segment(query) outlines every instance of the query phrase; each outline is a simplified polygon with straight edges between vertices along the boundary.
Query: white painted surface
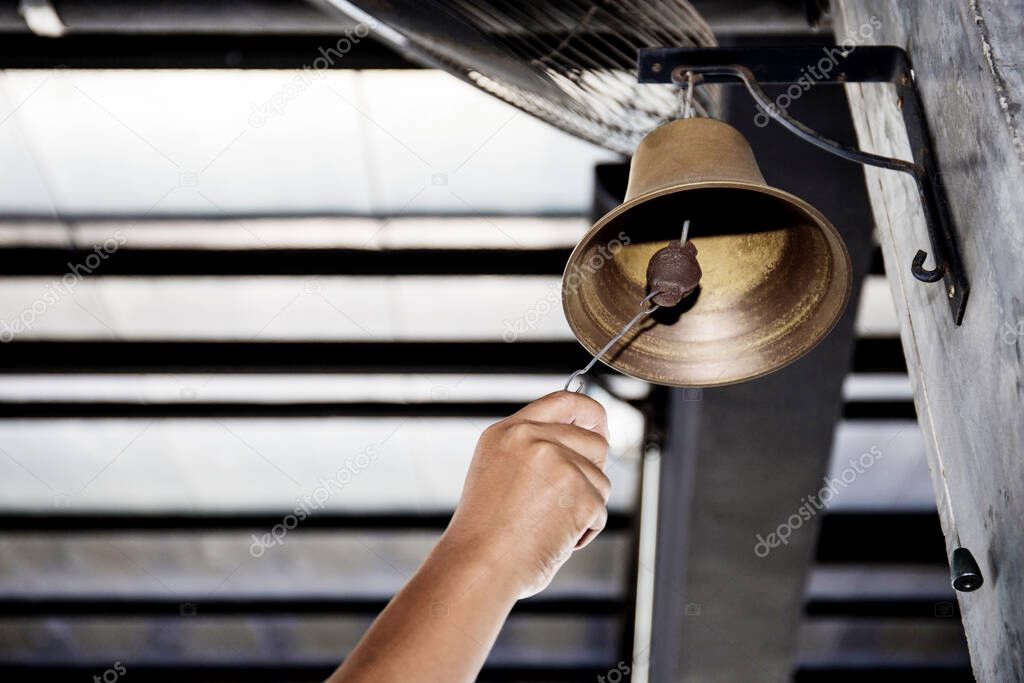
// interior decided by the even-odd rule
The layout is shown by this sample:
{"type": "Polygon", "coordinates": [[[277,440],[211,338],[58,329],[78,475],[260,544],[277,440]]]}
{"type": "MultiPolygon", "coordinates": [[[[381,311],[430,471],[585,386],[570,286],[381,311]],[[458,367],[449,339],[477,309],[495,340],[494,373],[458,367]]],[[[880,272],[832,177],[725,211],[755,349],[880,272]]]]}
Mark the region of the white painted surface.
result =
{"type": "Polygon", "coordinates": [[[57,71],[5,71],[0,80],[0,211],[25,214],[187,214],[318,213],[366,214],[583,212],[590,200],[593,162],[613,156],[521,113],[444,73],[429,71],[333,71],[323,74],[298,71],[57,71]],[[278,113],[266,117],[253,111],[273,101],[278,113]]]}

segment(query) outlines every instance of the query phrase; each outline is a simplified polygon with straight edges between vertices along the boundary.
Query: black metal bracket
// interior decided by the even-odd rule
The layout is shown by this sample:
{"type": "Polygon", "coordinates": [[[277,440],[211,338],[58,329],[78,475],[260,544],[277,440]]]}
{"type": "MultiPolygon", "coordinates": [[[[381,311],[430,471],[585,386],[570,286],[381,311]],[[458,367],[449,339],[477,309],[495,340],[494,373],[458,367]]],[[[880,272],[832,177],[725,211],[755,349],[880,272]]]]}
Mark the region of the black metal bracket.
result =
{"type": "Polygon", "coordinates": [[[744,84],[762,112],[802,139],[849,161],[908,173],[915,179],[925,216],[934,267],[928,270],[924,265],[929,253],[919,249],[910,266],[915,278],[925,283],[943,281],[954,324],[961,325],[970,288],[960,258],[948,202],[937,166],[926,119],[909,58],[905,51],[895,46],[862,46],[850,49],[839,46],[824,47],[736,48],[652,48],[639,50],[638,82],[687,85],[691,78],[694,84],[705,83],[744,84]],[[829,140],[791,117],[763,92],[760,84],[795,85],[803,90],[816,84],[871,83],[890,83],[895,86],[913,157],[910,161],[870,154],[829,140]]]}

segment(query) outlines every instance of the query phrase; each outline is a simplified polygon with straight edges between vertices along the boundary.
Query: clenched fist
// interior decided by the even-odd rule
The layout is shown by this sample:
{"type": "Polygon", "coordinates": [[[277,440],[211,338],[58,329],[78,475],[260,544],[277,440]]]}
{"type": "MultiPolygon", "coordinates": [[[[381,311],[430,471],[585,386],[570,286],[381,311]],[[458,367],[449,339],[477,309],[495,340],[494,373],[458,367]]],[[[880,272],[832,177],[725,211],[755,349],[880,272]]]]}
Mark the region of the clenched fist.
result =
{"type": "Polygon", "coordinates": [[[494,565],[494,578],[512,580],[520,598],[530,596],[544,589],[574,549],[585,546],[603,529],[607,519],[606,505],[610,492],[610,481],[603,471],[608,448],[607,418],[603,407],[591,398],[561,390],[537,400],[511,416],[490,426],[479,439],[461,498],[444,539],[463,547],[471,543],[494,565]]]}
{"type": "Polygon", "coordinates": [[[588,397],[563,391],[543,397],[487,429],[479,440],[458,506],[447,530],[413,577],[403,587],[331,678],[329,683],[367,683],[414,680],[420,683],[473,683],[503,624],[517,599],[535,594],[545,588],[574,549],[587,544],[606,524],[610,482],[603,472],[607,450],[607,423],[604,408],[588,397]]]}

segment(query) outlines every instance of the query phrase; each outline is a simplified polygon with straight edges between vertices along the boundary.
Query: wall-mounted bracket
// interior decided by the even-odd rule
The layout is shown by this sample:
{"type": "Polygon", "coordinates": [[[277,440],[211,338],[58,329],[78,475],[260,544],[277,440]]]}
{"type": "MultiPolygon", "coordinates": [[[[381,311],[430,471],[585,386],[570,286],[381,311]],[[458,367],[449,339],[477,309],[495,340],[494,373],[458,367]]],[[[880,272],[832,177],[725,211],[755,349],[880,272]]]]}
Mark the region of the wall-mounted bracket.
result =
{"type": "Polygon", "coordinates": [[[909,59],[905,51],[895,46],[861,46],[854,49],[832,46],[828,47],[740,48],[652,48],[640,50],[638,60],[638,82],[685,85],[691,76],[695,83],[743,83],[765,114],[802,139],[842,158],[859,163],[908,173],[915,178],[925,216],[934,266],[930,270],[924,266],[929,253],[919,249],[912,262],[911,271],[915,278],[926,283],[943,281],[954,324],[961,325],[970,288],[959,255],[954,228],[947,200],[937,167],[927,123],[909,59]],[[889,158],[860,151],[824,137],[791,117],[764,93],[760,84],[791,85],[865,83],[890,83],[895,86],[914,161],[889,158]]]}

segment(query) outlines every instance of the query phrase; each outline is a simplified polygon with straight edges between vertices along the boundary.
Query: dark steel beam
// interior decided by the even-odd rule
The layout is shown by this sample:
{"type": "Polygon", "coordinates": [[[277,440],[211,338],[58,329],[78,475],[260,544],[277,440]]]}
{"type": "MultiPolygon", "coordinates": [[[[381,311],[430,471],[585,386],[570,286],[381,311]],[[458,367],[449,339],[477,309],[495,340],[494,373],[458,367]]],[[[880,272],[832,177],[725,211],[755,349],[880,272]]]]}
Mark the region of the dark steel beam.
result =
{"type": "MultiPolygon", "coordinates": [[[[129,664],[132,683],[179,683],[184,680],[193,683],[277,683],[281,681],[302,682],[324,681],[336,667],[336,663],[311,663],[280,665],[261,665],[245,663],[218,662],[214,664],[206,663],[129,664]]],[[[486,665],[477,679],[482,682],[542,681],[546,682],[567,681],[592,681],[616,668],[616,662],[598,666],[569,665],[559,662],[540,662],[530,664],[486,665]]],[[[76,664],[27,663],[0,663],[0,678],[7,680],[81,680],[86,681],[110,668],[112,662],[92,662],[76,664]]]]}
{"type": "Polygon", "coordinates": [[[810,618],[839,617],[848,618],[917,619],[949,618],[953,617],[960,618],[959,606],[951,588],[948,594],[936,595],[930,598],[900,599],[812,599],[805,607],[805,614],[810,618]]]}
{"type": "MultiPolygon", "coordinates": [[[[830,69],[812,73],[815,83],[841,84],[847,82],[871,83],[888,83],[897,80],[906,70],[906,57],[902,48],[895,46],[862,45],[845,52],[841,46],[808,46],[792,45],[783,47],[760,46],[704,48],[685,48],[661,47],[642,50],[638,63],[638,80],[642,83],[665,83],[668,75],[679,65],[694,66],[743,65],[749,68],[762,85],[778,84],[789,85],[808,78],[808,71],[832,55],[843,59],[838,70],[829,62],[830,69]]],[[[736,79],[716,74],[704,76],[704,83],[734,83],[736,79]]]]}
{"type": "MultiPolygon", "coordinates": [[[[934,564],[946,562],[937,516],[934,512],[906,513],[863,513],[843,512],[825,514],[822,519],[821,530],[816,552],[816,562],[823,564],[934,564]]],[[[172,513],[134,513],[105,511],[86,513],[61,513],[26,511],[0,514],[0,532],[70,534],[87,533],[156,533],[168,531],[207,532],[266,530],[281,522],[280,512],[224,514],[172,513]]],[[[331,531],[344,532],[372,531],[381,532],[440,531],[446,527],[452,513],[445,511],[429,513],[416,512],[370,513],[319,513],[308,516],[293,532],[331,531]]],[[[632,515],[619,511],[611,511],[606,529],[611,532],[629,531],[632,515]]],[[[667,562],[671,556],[661,555],[667,562]]]]}
{"type": "MultiPolygon", "coordinates": [[[[310,373],[385,374],[413,373],[474,374],[525,374],[568,373],[589,361],[591,357],[574,341],[517,342],[513,344],[501,342],[285,342],[43,341],[14,341],[0,347],[0,373],[219,373],[310,373]]],[[[899,339],[859,339],[854,350],[853,371],[865,373],[906,373],[905,361],[899,339]]]]}
{"type": "Polygon", "coordinates": [[[145,35],[105,34],[67,35],[57,39],[25,34],[0,34],[0,69],[310,69],[310,78],[316,78],[316,69],[408,69],[421,68],[372,38],[365,37],[342,52],[336,45],[346,35],[339,33],[335,35],[268,34],[259,35],[207,34],[153,34],[145,35]]]}
{"type": "Polygon", "coordinates": [[[855,341],[851,372],[858,373],[906,374],[907,368],[902,345],[898,337],[891,338],[861,338],[855,341]]]}
{"type": "Polygon", "coordinates": [[[817,562],[823,564],[946,564],[945,546],[937,512],[926,512],[884,513],[828,513],[823,516],[816,554],[817,562]]]}
{"type": "MultiPolygon", "coordinates": [[[[117,258],[104,262],[102,276],[129,276],[204,275],[217,276],[260,275],[562,275],[571,248],[522,249],[441,249],[420,248],[378,250],[339,248],[276,248],[243,250],[168,248],[126,248],[118,251],[117,258]]],[[[69,263],[81,263],[94,251],[87,249],[62,249],[47,247],[0,247],[0,276],[58,276],[68,272],[69,263]]],[[[872,255],[870,275],[885,275],[881,249],[877,246],[872,255]]]]}
{"type": "Polygon", "coordinates": [[[880,246],[876,246],[872,253],[870,269],[869,273],[872,275],[885,275],[886,271],[885,270],[883,254],[880,246]]]}
{"type": "MultiPolygon", "coordinates": [[[[262,249],[240,250],[203,249],[125,249],[103,263],[101,277],[134,276],[235,276],[264,275],[323,276],[336,275],[383,276],[484,275],[561,276],[571,250],[565,248],[533,249],[400,249],[379,250],[335,248],[329,249],[262,249]]],[[[0,277],[19,276],[60,276],[68,272],[72,264],[83,263],[93,250],[22,247],[0,248],[0,277]]]]}
{"type": "Polygon", "coordinates": [[[907,420],[916,421],[916,412],[912,399],[901,401],[897,400],[889,401],[846,401],[843,407],[843,419],[848,420],[907,420]]]}
{"type": "Polygon", "coordinates": [[[794,683],[863,683],[867,681],[874,683],[905,683],[912,680],[925,681],[929,683],[974,683],[975,679],[968,666],[917,666],[912,664],[899,666],[881,666],[866,662],[860,666],[829,666],[825,665],[803,666],[798,668],[793,679],[794,683]]]}
{"type": "Polygon", "coordinates": [[[304,418],[361,417],[453,418],[458,417],[498,419],[510,415],[523,407],[524,403],[508,402],[448,402],[386,403],[381,402],[337,403],[305,402],[282,403],[203,402],[183,400],[171,403],[138,403],[95,401],[53,402],[0,402],[0,419],[110,418],[115,419],[159,418],[304,418]]]}
{"type": "MultiPolygon", "coordinates": [[[[262,34],[301,33],[339,36],[356,28],[356,21],[333,9],[327,2],[296,0],[180,0],[144,3],[128,0],[61,0],[55,5],[62,21],[73,34],[147,35],[162,34],[262,34]]],[[[693,4],[718,37],[752,34],[763,40],[767,33],[773,42],[796,35],[804,41],[822,41],[830,16],[813,11],[811,4],[823,4],[814,0],[693,0],[693,4]]],[[[17,11],[18,3],[0,3],[0,24],[8,31],[28,33],[28,27],[17,11]]],[[[537,11],[530,28],[537,32],[564,27],[558,12],[549,12],[547,18],[537,11]]],[[[546,0],[533,3],[541,8],[546,2],[556,8],[565,9],[557,1],[546,0]]]]}
{"type": "MultiPolygon", "coordinates": [[[[38,597],[21,595],[0,597],[0,612],[5,618],[56,617],[97,618],[116,616],[172,617],[191,616],[213,617],[322,615],[341,616],[374,616],[382,611],[389,601],[391,596],[342,598],[336,596],[268,597],[208,597],[204,595],[173,597],[127,596],[114,594],[85,597],[38,597]]],[[[625,600],[608,597],[568,596],[546,597],[542,595],[517,602],[512,612],[513,617],[522,615],[562,617],[621,617],[626,605],[625,600]]]]}
{"type": "MultiPolygon", "coordinates": [[[[209,513],[152,512],[104,511],[67,513],[51,512],[32,511],[0,513],[0,533],[45,533],[59,535],[76,534],[113,533],[119,534],[181,532],[265,531],[282,522],[283,512],[209,513]]],[[[317,512],[310,515],[289,533],[318,532],[391,532],[442,531],[451,519],[451,511],[422,512],[418,511],[381,513],[339,512],[317,512]]],[[[630,513],[610,510],[606,532],[616,533],[631,530],[632,517],[630,513]]]]}
{"type": "Polygon", "coordinates": [[[577,342],[384,342],[179,342],[37,341],[29,342],[15,341],[0,347],[0,373],[271,373],[323,373],[396,374],[405,373],[568,374],[591,359],[577,342]]]}
{"type": "MultiPolygon", "coordinates": [[[[378,418],[382,417],[435,418],[502,418],[521,409],[524,403],[491,401],[471,402],[440,401],[436,402],[289,402],[181,401],[152,403],[95,401],[0,401],[0,419],[52,419],[75,418],[120,419],[201,418],[378,418]]],[[[843,420],[916,420],[916,415],[912,401],[849,401],[844,404],[843,420]]],[[[645,401],[629,402],[642,407],[645,401]]]]}

